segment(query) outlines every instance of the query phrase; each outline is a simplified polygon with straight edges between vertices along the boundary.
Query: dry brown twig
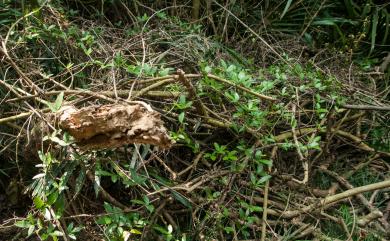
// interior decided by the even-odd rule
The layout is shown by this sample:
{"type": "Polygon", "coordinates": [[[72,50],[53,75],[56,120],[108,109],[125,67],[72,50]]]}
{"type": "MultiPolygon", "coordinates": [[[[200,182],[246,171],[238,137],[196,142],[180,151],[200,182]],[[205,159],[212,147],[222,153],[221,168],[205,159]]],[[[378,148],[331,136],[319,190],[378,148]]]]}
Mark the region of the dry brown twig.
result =
{"type": "Polygon", "coordinates": [[[208,117],[208,113],[204,105],[198,97],[196,91],[195,87],[192,84],[185,76],[185,74],[183,70],[179,69],[177,70],[178,78],[179,82],[184,85],[187,90],[188,94],[188,99],[193,101],[198,113],[201,115],[208,117]]]}
{"type": "Polygon", "coordinates": [[[172,190],[181,190],[185,191],[189,193],[196,189],[201,187],[201,185],[210,181],[218,177],[227,175],[228,174],[232,172],[229,170],[222,170],[220,171],[216,171],[194,179],[190,181],[176,186],[170,187],[161,188],[161,189],[148,194],[146,195],[151,196],[160,193],[172,190]]]}
{"type": "MultiPolygon", "coordinates": [[[[264,241],[266,237],[266,231],[267,219],[268,205],[268,201],[269,185],[269,182],[271,181],[267,180],[264,189],[264,196],[263,209],[262,220],[261,237],[261,241],[264,241]]],[[[276,156],[278,147],[276,146],[274,147],[273,148],[271,154],[271,160],[274,160],[276,156]]],[[[270,166],[268,169],[268,173],[270,174],[272,170],[270,166]]]]}
{"type": "MultiPolygon", "coordinates": [[[[200,159],[202,159],[205,152],[206,151],[202,151],[198,153],[194,159],[194,160],[191,165],[186,168],[178,173],[177,176],[179,176],[179,177],[191,170],[192,173],[192,170],[196,169],[198,163],[200,159]]],[[[189,177],[191,175],[190,173],[189,177]]]]}
{"type": "MultiPolygon", "coordinates": [[[[298,141],[297,135],[295,129],[295,124],[293,123],[291,131],[292,133],[293,138],[298,155],[299,159],[301,162],[303,167],[304,173],[304,177],[302,181],[298,180],[294,178],[291,180],[293,180],[298,183],[302,184],[306,184],[308,182],[309,176],[309,167],[307,158],[302,154],[301,148],[298,141]]],[[[293,116],[295,117],[296,113],[296,106],[294,103],[292,107],[293,116]]]]}

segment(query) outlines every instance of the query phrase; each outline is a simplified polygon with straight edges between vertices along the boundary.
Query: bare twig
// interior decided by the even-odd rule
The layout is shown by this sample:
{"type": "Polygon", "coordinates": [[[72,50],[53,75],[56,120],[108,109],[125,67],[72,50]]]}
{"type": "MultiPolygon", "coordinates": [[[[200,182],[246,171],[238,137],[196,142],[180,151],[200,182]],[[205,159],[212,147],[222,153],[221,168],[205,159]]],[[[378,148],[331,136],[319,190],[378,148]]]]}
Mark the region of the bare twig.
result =
{"type": "Polygon", "coordinates": [[[160,157],[153,153],[152,152],[153,157],[161,164],[162,164],[165,169],[170,173],[173,180],[177,180],[176,179],[178,175],[178,174],[171,169],[160,157]]]}
{"type": "MultiPolygon", "coordinates": [[[[295,129],[295,123],[293,123],[292,126],[292,132],[293,138],[298,155],[299,158],[302,163],[303,168],[304,172],[304,177],[302,181],[298,180],[294,178],[293,180],[298,183],[302,184],[306,184],[308,180],[309,172],[309,167],[307,159],[304,157],[301,151],[301,147],[300,147],[295,129]]],[[[293,103],[292,110],[295,121],[295,119],[296,105],[294,104],[293,103]]]]}
{"type": "MultiPolygon", "coordinates": [[[[97,92],[85,90],[66,90],[64,91],[49,91],[42,94],[45,96],[59,95],[62,92],[66,95],[77,95],[96,96],[96,93],[109,97],[114,97],[115,95],[114,91],[99,91],[97,92]]],[[[136,91],[132,91],[132,93],[135,96],[155,97],[162,98],[176,98],[182,94],[184,94],[181,92],[159,91],[150,91],[144,92],[136,91]]],[[[31,95],[27,96],[23,96],[16,98],[8,99],[4,102],[8,103],[20,101],[24,100],[33,99],[43,95],[31,95]]],[[[117,90],[117,93],[119,97],[127,97],[130,91],[131,90],[117,90]]]]}
{"type": "Polygon", "coordinates": [[[185,74],[183,70],[179,69],[177,71],[179,77],[178,78],[178,79],[186,88],[188,92],[188,99],[192,100],[199,114],[207,117],[208,115],[207,111],[204,105],[197,96],[195,87],[192,84],[185,76],[185,74]]]}
{"type": "Polygon", "coordinates": [[[179,175],[179,177],[191,170],[195,169],[199,161],[203,156],[205,152],[206,151],[201,151],[201,152],[197,154],[197,155],[194,159],[193,163],[189,166],[177,174],[178,177],[179,175]]]}
{"type": "Polygon", "coordinates": [[[375,210],[360,218],[357,222],[358,226],[360,227],[364,227],[368,225],[371,222],[382,217],[384,215],[379,210],[375,210]]]}
{"type": "MultiPolygon", "coordinates": [[[[263,211],[262,220],[261,237],[261,241],[264,241],[266,237],[266,228],[267,220],[268,204],[268,200],[269,184],[269,180],[267,180],[264,189],[264,194],[263,211]]],[[[271,155],[271,160],[274,160],[276,156],[277,150],[278,149],[276,145],[272,150],[271,155]]],[[[268,173],[271,173],[271,167],[268,168],[268,173]]]]}
{"type": "MultiPolygon", "coordinates": [[[[118,201],[107,192],[103,187],[99,186],[100,192],[101,197],[105,200],[120,208],[124,210],[128,209],[127,206],[126,206],[118,201]]],[[[91,171],[87,171],[87,173],[86,173],[89,180],[93,183],[95,183],[95,178],[91,171]]]]}
{"type": "Polygon", "coordinates": [[[278,100],[273,97],[267,96],[253,91],[245,87],[238,85],[220,77],[212,74],[207,74],[207,78],[208,77],[221,82],[237,88],[248,93],[265,100],[274,101],[278,100]]]}
{"type": "Polygon", "coordinates": [[[345,104],[347,105],[343,105],[340,107],[347,109],[364,110],[368,110],[385,111],[390,111],[390,106],[384,106],[366,105],[349,105],[345,104]]]}

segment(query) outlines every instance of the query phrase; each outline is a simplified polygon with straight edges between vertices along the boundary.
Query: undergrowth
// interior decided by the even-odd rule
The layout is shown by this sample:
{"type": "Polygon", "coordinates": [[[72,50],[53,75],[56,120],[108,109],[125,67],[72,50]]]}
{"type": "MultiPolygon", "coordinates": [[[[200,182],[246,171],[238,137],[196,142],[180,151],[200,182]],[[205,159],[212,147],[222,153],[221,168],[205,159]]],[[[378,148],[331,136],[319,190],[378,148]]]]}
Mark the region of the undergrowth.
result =
{"type": "MultiPolygon", "coordinates": [[[[387,108],[387,74],[372,73],[371,64],[378,61],[371,57],[383,56],[381,46],[386,44],[388,15],[385,5],[370,3],[359,7],[351,1],[340,3],[311,3],[308,11],[311,15],[302,15],[303,3],[287,1],[268,11],[267,41],[276,35],[277,40],[266,46],[262,36],[246,36],[257,25],[238,27],[237,19],[249,15],[251,24],[264,18],[264,14],[250,2],[217,9],[214,18],[207,16],[194,24],[181,17],[186,11],[179,7],[155,11],[137,1],[132,5],[122,1],[43,1],[20,2],[2,1],[0,5],[1,40],[0,95],[1,101],[0,136],[0,188],[6,195],[0,194],[1,208],[0,237],[4,240],[248,240],[384,240],[388,235],[388,189],[373,189],[363,193],[360,200],[351,196],[318,206],[313,205],[337,193],[388,180],[389,159],[388,116],[360,106],[387,108]],[[108,150],[82,151],[73,137],[50,122],[49,114],[56,114],[65,104],[80,107],[113,103],[128,104],[135,100],[148,103],[160,114],[175,144],[169,151],[145,144],[132,144],[108,150]],[[325,49],[315,52],[314,40],[334,43],[333,50],[325,49]],[[347,9],[351,20],[333,15],[333,9],[342,5],[347,9]],[[382,213],[365,225],[358,224],[366,215],[374,212],[382,213]],[[233,18],[225,28],[204,23],[233,18]],[[347,35],[350,27],[360,29],[357,36],[347,35]],[[362,52],[355,60],[361,65],[355,65],[351,58],[355,51],[362,52]],[[268,47],[267,54],[260,63],[262,49],[268,47]],[[368,57],[362,59],[368,39],[368,57]],[[306,45],[294,38],[299,33],[306,45]],[[120,11],[128,13],[116,16],[110,14],[120,11]]],[[[210,10],[221,5],[215,2],[210,10]]]]}

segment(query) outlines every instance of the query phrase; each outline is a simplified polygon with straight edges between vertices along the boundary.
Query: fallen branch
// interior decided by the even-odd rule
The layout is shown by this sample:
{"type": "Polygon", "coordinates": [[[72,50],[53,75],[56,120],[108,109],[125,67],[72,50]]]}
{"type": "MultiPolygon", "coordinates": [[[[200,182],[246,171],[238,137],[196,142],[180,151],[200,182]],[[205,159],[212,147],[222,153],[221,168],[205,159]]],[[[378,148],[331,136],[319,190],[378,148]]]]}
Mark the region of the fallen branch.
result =
{"type": "Polygon", "coordinates": [[[365,105],[343,105],[340,107],[347,109],[364,110],[368,110],[385,111],[390,111],[390,106],[383,106],[365,105]]]}
{"type": "MultiPolygon", "coordinates": [[[[31,99],[33,99],[37,97],[41,97],[42,95],[46,96],[50,96],[57,95],[63,92],[65,96],[70,95],[77,95],[96,96],[97,93],[108,97],[115,97],[115,95],[114,91],[104,91],[96,92],[84,90],[67,90],[63,91],[52,91],[46,92],[40,95],[35,95],[23,96],[16,98],[8,99],[4,102],[8,103],[26,100],[31,99]]],[[[176,98],[183,94],[182,92],[166,91],[149,91],[145,92],[137,91],[131,91],[134,96],[156,97],[163,98],[176,98]]],[[[127,97],[130,92],[130,90],[117,90],[117,93],[119,97],[127,97]]],[[[186,94],[188,93],[183,93],[186,94]]]]}
{"type": "Polygon", "coordinates": [[[360,218],[357,222],[358,226],[360,227],[364,227],[366,226],[373,221],[382,217],[383,217],[383,213],[378,210],[374,210],[374,211],[360,218]]]}
{"type": "Polygon", "coordinates": [[[288,218],[292,218],[297,216],[303,213],[308,213],[316,209],[318,209],[341,200],[344,199],[354,196],[361,193],[373,191],[390,187],[390,180],[386,180],[384,181],[359,187],[348,190],[344,192],[327,197],[323,199],[318,202],[305,207],[299,210],[287,211],[281,213],[279,217],[288,218]]]}
{"type": "Polygon", "coordinates": [[[20,119],[30,116],[30,115],[34,113],[32,112],[23,112],[25,113],[21,113],[17,115],[7,117],[3,118],[0,119],[0,124],[4,124],[8,122],[14,121],[20,119]]]}
{"type": "MultiPolygon", "coordinates": [[[[323,172],[337,180],[341,185],[348,189],[352,189],[354,188],[347,180],[340,176],[336,173],[327,169],[323,168],[319,168],[320,171],[323,172]]],[[[360,201],[368,210],[368,211],[373,212],[376,208],[361,194],[357,194],[356,196],[360,201]]]]}

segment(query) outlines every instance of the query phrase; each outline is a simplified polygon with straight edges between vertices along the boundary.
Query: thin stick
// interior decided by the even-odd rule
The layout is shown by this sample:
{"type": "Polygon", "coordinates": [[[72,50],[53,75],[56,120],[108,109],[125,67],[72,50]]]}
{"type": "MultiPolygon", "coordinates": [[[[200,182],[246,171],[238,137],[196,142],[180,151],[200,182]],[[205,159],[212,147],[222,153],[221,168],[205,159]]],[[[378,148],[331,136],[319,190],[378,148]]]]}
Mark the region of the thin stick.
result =
{"type": "MultiPolygon", "coordinates": [[[[127,208],[124,204],[121,203],[109,194],[104,188],[99,185],[98,188],[99,186],[101,196],[103,199],[120,208],[124,210],[128,209],[127,208]]],[[[87,178],[93,183],[95,183],[95,178],[91,171],[87,171],[87,178]]]]}
{"type": "Polygon", "coordinates": [[[175,82],[175,79],[171,78],[167,79],[165,79],[151,85],[139,91],[138,94],[134,94],[134,97],[132,98],[135,98],[139,96],[143,95],[151,90],[166,84],[170,83],[175,82]]]}
{"type": "Polygon", "coordinates": [[[179,176],[181,176],[187,172],[191,170],[195,169],[199,161],[203,156],[205,152],[206,151],[200,151],[202,152],[198,153],[194,160],[192,164],[177,174],[179,176]]]}
{"type": "Polygon", "coordinates": [[[185,77],[185,73],[183,70],[179,69],[177,71],[179,77],[178,78],[178,79],[186,88],[188,92],[188,99],[192,100],[193,101],[198,113],[207,117],[208,115],[208,114],[204,105],[199,99],[197,96],[195,88],[189,80],[185,77]]]}
{"type": "MultiPolygon", "coordinates": [[[[263,212],[262,218],[261,241],[264,241],[266,236],[266,229],[267,219],[267,215],[268,207],[267,209],[268,203],[269,184],[269,180],[267,180],[265,185],[264,192],[263,212]]],[[[271,160],[274,160],[275,157],[277,152],[277,146],[274,146],[271,153],[271,160]]],[[[269,167],[268,171],[270,174],[271,170],[271,167],[269,167]]]]}
{"type": "MultiPolygon", "coordinates": [[[[48,96],[57,95],[61,93],[62,92],[64,92],[64,95],[90,95],[95,96],[97,92],[98,93],[102,95],[104,95],[108,97],[114,97],[115,95],[114,91],[106,91],[96,92],[85,90],[67,90],[63,91],[52,91],[43,93],[44,96],[48,96]]],[[[137,96],[141,96],[165,98],[176,98],[183,94],[182,92],[172,91],[174,92],[166,91],[149,91],[145,93],[140,93],[140,91],[132,91],[133,94],[137,96]]],[[[6,100],[7,103],[31,99],[42,96],[43,95],[29,95],[27,96],[21,96],[17,98],[14,98],[6,100]]],[[[117,93],[119,97],[125,97],[129,94],[129,90],[117,90],[117,93]]],[[[183,93],[186,94],[188,93],[183,93]]]]}
{"type": "MultiPolygon", "coordinates": [[[[304,177],[302,181],[293,178],[293,182],[294,181],[300,184],[305,184],[308,182],[309,170],[308,162],[306,158],[303,155],[300,148],[299,143],[295,129],[295,125],[293,123],[292,125],[292,129],[291,131],[293,136],[294,144],[295,144],[298,155],[299,158],[302,163],[302,164],[304,171],[304,177]]],[[[295,119],[296,105],[294,104],[293,103],[292,110],[295,121],[295,119]]]]}
{"type": "Polygon", "coordinates": [[[161,163],[159,164],[162,164],[165,169],[171,174],[173,180],[177,180],[176,179],[178,175],[178,174],[171,169],[160,157],[153,153],[152,152],[153,157],[161,163]]]}
{"type": "Polygon", "coordinates": [[[249,89],[231,82],[218,76],[216,76],[212,74],[209,74],[206,76],[213,79],[224,83],[237,88],[241,90],[251,94],[265,100],[274,101],[278,100],[272,97],[261,94],[253,91],[249,89]]]}
{"type": "Polygon", "coordinates": [[[26,112],[16,115],[3,118],[0,119],[0,124],[2,124],[13,121],[27,117],[31,115],[33,113],[31,112],[26,112]]]}
{"type": "Polygon", "coordinates": [[[367,105],[343,105],[340,107],[347,109],[365,110],[369,110],[386,111],[390,111],[390,106],[383,106],[367,105]]]}

